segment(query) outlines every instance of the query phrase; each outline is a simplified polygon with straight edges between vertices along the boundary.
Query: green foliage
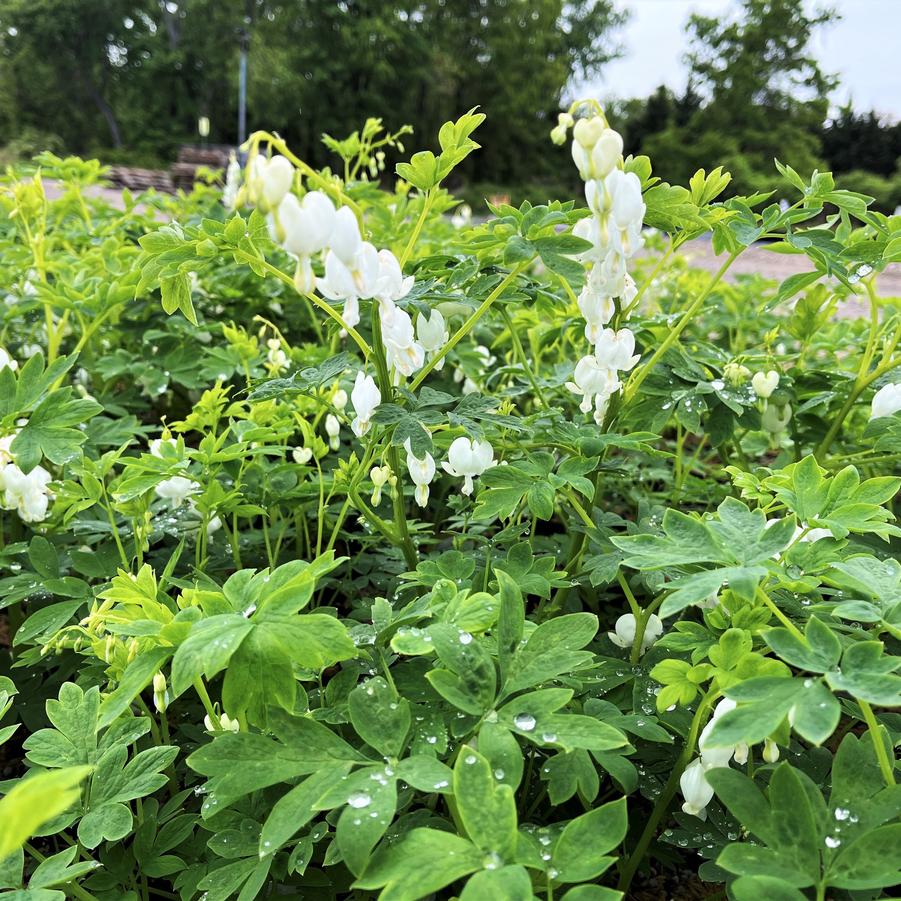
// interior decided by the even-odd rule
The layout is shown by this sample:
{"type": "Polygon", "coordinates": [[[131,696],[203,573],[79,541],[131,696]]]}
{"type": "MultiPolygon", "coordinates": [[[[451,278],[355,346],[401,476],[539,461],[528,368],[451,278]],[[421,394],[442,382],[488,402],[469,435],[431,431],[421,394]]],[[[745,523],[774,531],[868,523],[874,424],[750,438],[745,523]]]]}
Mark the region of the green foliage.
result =
{"type": "MultiPolygon", "coordinates": [[[[570,199],[494,204],[489,221],[458,227],[443,215],[455,205],[445,186],[489,150],[491,119],[474,110],[445,124],[432,151],[399,151],[402,136],[373,118],[346,139],[326,138],[339,169],[318,172],[294,158],[292,191],[321,190],[414,280],[385,278],[353,303],[294,280],[297,266],[260,210],[223,213],[218,192],[205,187],[179,198],[126,198],[124,211],[84,198],[99,166],[44,154],[41,165],[66,182],[60,200],[48,201],[40,178],[11,179],[1,199],[0,264],[10,294],[0,310],[0,702],[0,885],[13,899],[304,898],[614,901],[638,893],[636,871],[653,871],[667,897],[718,890],[733,899],[841,900],[897,894],[901,593],[897,516],[899,412],[890,409],[901,358],[901,306],[881,293],[880,274],[899,257],[899,225],[827,172],[807,178],[789,155],[774,170],[795,202],[784,209],[764,196],[729,196],[736,172],[692,169],[683,185],[661,182],[645,156],[620,161],[641,187],[645,221],[664,231],[627,260],[638,294],[612,297],[607,338],[630,348],[605,407],[580,408],[586,333],[586,214],[570,199]],[[753,244],[804,258],[810,270],[778,284],[691,270],[678,248],[704,233],[726,266],[753,244]],[[396,191],[359,180],[384,147],[403,153],[396,191]],[[406,318],[422,345],[408,376],[391,356],[406,318]],[[871,307],[869,317],[837,320],[835,310],[856,299],[871,307]]],[[[278,137],[256,134],[255,150],[293,153],[278,137]]],[[[276,45],[325,25],[298,20],[276,45]]],[[[716,28],[710,34],[736,48],[749,34],[716,28]]],[[[317,252],[308,263],[325,280],[329,267],[317,252]]],[[[322,6],[325,24],[349,14],[322,6]]]]}

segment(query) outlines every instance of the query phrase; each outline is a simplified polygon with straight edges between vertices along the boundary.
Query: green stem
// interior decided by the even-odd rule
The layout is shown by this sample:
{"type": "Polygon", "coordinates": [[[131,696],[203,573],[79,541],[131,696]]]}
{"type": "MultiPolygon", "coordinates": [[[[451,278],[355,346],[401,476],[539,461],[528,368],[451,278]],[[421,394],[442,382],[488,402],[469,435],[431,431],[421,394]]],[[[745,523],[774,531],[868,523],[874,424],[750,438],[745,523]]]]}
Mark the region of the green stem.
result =
{"type": "Polygon", "coordinates": [[[762,587],[758,587],[757,591],[758,595],[764,603],[773,613],[780,622],[797,638],[805,643],[804,635],[786,615],[781,610],[763,589],[762,587]]]}
{"type": "MultiPolygon", "coordinates": [[[[387,457],[392,471],[397,478],[398,482],[392,496],[392,507],[397,536],[394,541],[399,541],[408,568],[414,571],[418,563],[418,553],[407,528],[400,460],[397,446],[389,445],[387,457]]],[[[381,396],[387,401],[393,397],[393,390],[382,340],[380,315],[378,305],[373,302],[371,317],[373,340],[373,356],[376,366],[381,396]]]]}
{"type": "Polygon", "coordinates": [[[637,869],[656,833],[660,821],[666,812],[679,785],[679,781],[693,754],[704,716],[718,693],[711,691],[701,700],[692,720],[685,745],[673,768],[661,794],[654,807],[636,846],[622,867],[618,889],[626,894],[637,869]]]}
{"type": "Polygon", "coordinates": [[[887,786],[895,786],[894,767],[894,761],[889,759],[882,737],[882,730],[869,703],[860,699],[856,699],[868,727],[878,762],[887,786]]]}
{"type": "Polygon", "coordinates": [[[197,693],[200,698],[206,712],[214,724],[219,722],[212,702],[208,692],[201,676],[199,676],[192,682],[197,693]]]}
{"type": "Polygon", "coordinates": [[[504,278],[473,313],[466,320],[457,331],[442,348],[426,365],[417,375],[410,384],[409,389],[414,392],[433,369],[474,327],[508,286],[532,263],[531,259],[519,264],[504,278]]]}
{"type": "Polygon", "coordinates": [[[665,253],[661,256],[649,275],[645,278],[637,293],[631,302],[622,312],[620,317],[621,321],[625,321],[631,313],[638,305],[647,289],[673,253],[675,249],[672,237],[671,235],[669,241],[669,246],[665,253]]]}
{"type": "Polygon", "coordinates": [[[524,349],[517,333],[513,322],[508,312],[502,308],[502,315],[507,325],[510,334],[515,356],[517,357],[529,380],[542,407],[548,408],[548,404],[538,383],[536,376],[528,362],[524,349]]]}
{"type": "Polygon", "coordinates": [[[649,360],[635,371],[626,386],[623,393],[627,402],[633,398],[640,386],[657,363],[677,340],[702,306],[714,288],[726,273],[740,253],[739,251],[731,253],[721,267],[712,277],[707,286],[683,314],[679,320],[669,331],[666,337],[649,360]]]}
{"type": "MultiPolygon", "coordinates": [[[[341,327],[356,343],[367,360],[372,352],[368,344],[355,328],[349,326],[338,311],[325,300],[314,293],[302,294],[341,327]]],[[[234,248],[229,252],[254,266],[261,268],[296,290],[293,278],[268,262],[239,249],[234,248]]]]}
{"type": "Polygon", "coordinates": [[[406,246],[400,258],[399,262],[401,271],[408,260],[413,249],[419,237],[433,202],[433,193],[430,188],[423,197],[423,201],[422,208],[406,246]]]}

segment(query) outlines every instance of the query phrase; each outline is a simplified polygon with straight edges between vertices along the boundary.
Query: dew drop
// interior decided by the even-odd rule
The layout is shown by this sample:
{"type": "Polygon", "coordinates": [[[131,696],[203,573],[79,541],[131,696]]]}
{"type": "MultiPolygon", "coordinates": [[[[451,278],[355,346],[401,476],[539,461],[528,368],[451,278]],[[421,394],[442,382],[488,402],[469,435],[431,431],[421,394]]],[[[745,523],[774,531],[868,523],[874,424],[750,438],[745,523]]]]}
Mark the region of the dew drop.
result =
{"type": "Polygon", "coordinates": [[[514,726],[519,730],[528,732],[533,730],[536,725],[536,720],[534,716],[526,713],[522,713],[515,716],[513,720],[514,726]]]}
{"type": "Polygon", "coordinates": [[[348,797],[347,802],[350,807],[357,809],[365,808],[371,803],[371,799],[370,795],[364,792],[354,792],[348,797]]]}

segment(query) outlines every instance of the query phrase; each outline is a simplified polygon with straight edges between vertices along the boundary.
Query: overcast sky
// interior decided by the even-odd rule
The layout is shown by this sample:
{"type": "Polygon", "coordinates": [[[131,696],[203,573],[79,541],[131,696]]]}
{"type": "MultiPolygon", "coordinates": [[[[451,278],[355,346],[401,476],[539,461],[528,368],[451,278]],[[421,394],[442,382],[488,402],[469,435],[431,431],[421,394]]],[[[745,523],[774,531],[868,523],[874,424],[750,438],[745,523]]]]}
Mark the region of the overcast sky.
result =
{"type": "MultiPolygon", "coordinates": [[[[825,72],[839,75],[842,83],[831,98],[838,106],[850,97],[858,110],[874,109],[895,119],[901,119],[901,0],[832,0],[826,4],[840,11],[843,19],[821,29],[815,40],[814,50],[825,72]]],[[[686,69],[682,60],[688,44],[685,26],[692,11],[713,16],[731,16],[741,6],[739,0],[620,0],[618,5],[629,10],[632,16],[620,34],[625,56],[605,67],[601,77],[578,93],[589,93],[602,99],[647,96],[661,82],[680,90],[686,83],[686,69]]],[[[824,3],[810,0],[811,9],[824,3]]]]}

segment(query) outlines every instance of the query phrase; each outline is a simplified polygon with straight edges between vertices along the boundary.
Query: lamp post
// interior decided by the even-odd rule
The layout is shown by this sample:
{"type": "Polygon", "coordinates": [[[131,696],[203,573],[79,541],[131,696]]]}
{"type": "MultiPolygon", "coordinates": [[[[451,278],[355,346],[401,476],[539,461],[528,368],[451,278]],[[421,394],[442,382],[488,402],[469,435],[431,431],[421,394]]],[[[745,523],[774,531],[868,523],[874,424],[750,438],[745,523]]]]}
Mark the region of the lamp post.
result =
{"type": "Polygon", "coordinates": [[[246,141],[246,105],[247,83],[248,55],[250,40],[250,27],[252,23],[253,0],[246,0],[245,13],[242,24],[238,34],[239,42],[239,86],[238,109],[238,143],[239,147],[246,141]]]}

